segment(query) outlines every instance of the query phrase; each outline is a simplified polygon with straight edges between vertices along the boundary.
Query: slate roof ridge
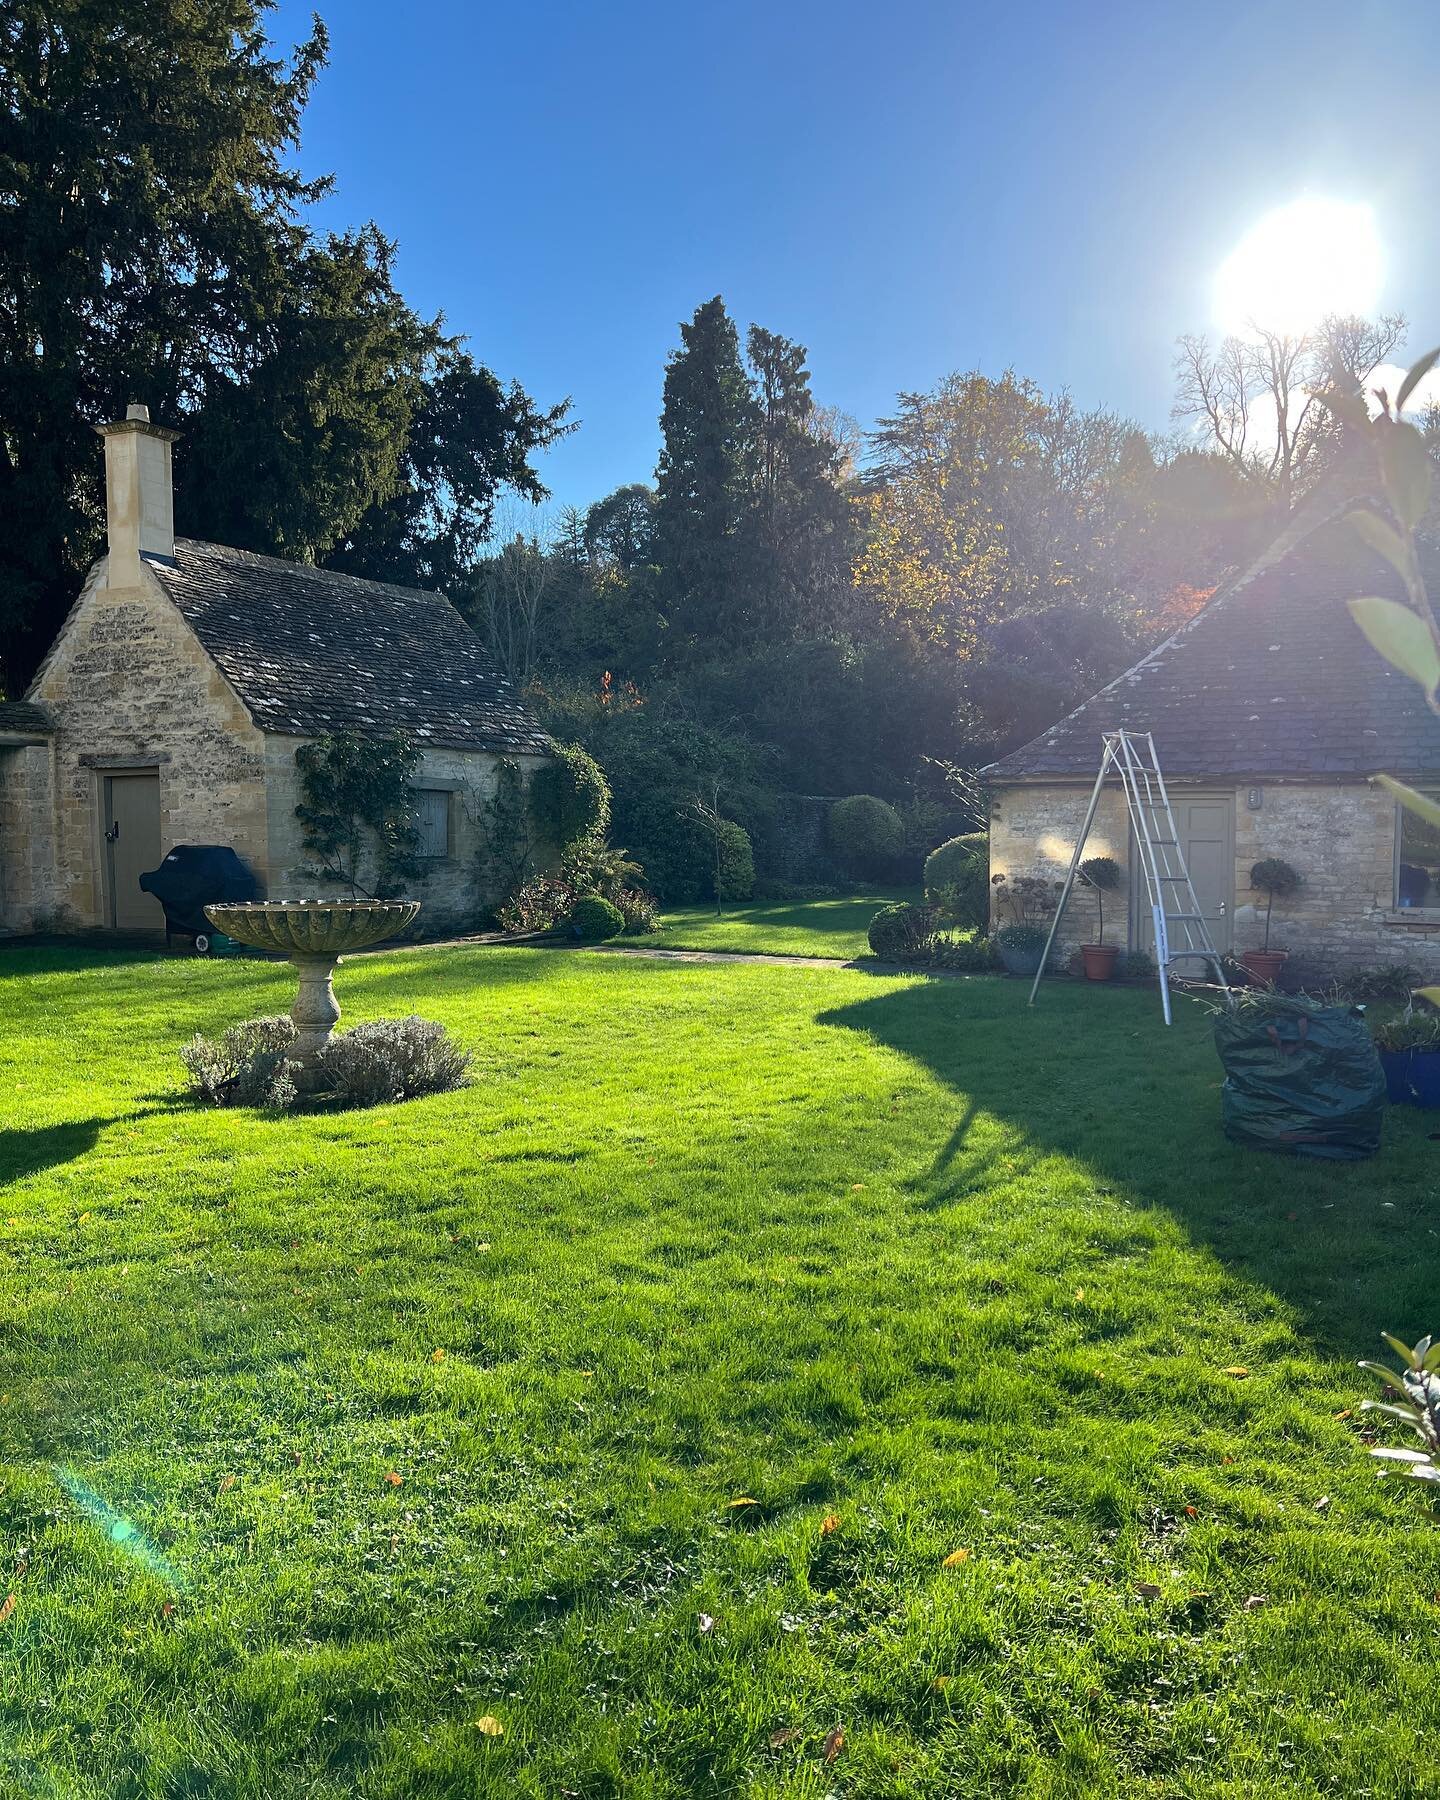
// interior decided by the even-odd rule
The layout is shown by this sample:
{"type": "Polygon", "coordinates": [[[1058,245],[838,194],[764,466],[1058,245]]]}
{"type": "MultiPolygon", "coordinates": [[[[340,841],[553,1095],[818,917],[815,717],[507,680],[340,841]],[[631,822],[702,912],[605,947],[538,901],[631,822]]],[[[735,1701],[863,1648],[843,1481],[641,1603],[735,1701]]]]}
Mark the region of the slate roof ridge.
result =
{"type": "MultiPolygon", "coordinates": [[[[436,602],[453,611],[457,611],[447,596],[438,590],[417,588],[377,580],[294,560],[223,545],[207,540],[175,537],[176,549],[217,554],[221,557],[282,572],[289,576],[324,581],[381,595],[404,599],[436,602]]],[[[175,566],[170,559],[146,558],[162,567],[175,566]]]]}

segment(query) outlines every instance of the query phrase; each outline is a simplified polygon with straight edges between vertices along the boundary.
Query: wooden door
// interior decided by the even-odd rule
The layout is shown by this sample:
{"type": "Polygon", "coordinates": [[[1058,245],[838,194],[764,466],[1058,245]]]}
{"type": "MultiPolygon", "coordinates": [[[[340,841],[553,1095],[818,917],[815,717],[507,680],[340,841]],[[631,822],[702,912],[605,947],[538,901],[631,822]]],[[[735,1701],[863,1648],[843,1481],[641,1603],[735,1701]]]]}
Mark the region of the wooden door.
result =
{"type": "MultiPolygon", "coordinates": [[[[1234,794],[1197,795],[1172,788],[1170,795],[1180,848],[1215,949],[1223,955],[1232,947],[1234,899],[1234,794]]],[[[1148,953],[1154,954],[1153,920],[1133,841],[1131,851],[1133,910],[1136,944],[1148,953]]],[[[1189,911],[1189,904],[1181,883],[1172,884],[1166,912],[1189,911]]],[[[1172,931],[1172,944],[1184,943],[1183,935],[1172,931]]],[[[1184,973],[1194,973],[1199,965],[1186,963],[1184,973]]]]}
{"type": "Polygon", "coordinates": [[[164,928],[164,913],[157,899],[139,888],[139,874],[156,869],[161,859],[161,828],[158,772],[151,769],[105,775],[104,782],[105,863],[108,924],[118,929],[151,930],[164,928]]]}

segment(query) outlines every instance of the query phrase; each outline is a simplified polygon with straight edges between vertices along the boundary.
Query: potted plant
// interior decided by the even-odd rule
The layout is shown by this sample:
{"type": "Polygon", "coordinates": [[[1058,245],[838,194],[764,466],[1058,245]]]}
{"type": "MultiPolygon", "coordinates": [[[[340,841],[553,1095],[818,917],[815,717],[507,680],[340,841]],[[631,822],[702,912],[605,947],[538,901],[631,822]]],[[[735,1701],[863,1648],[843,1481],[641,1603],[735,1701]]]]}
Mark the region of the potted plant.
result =
{"type": "Polygon", "coordinates": [[[1269,943],[1272,911],[1275,898],[1293,894],[1301,884],[1301,877],[1293,867],[1280,858],[1267,858],[1255,863],[1250,872],[1250,888],[1265,895],[1264,937],[1261,949],[1241,952],[1240,963],[1254,980],[1270,985],[1277,981],[1289,952],[1281,949],[1272,950],[1269,943]]]}
{"type": "Polygon", "coordinates": [[[1122,871],[1113,858],[1106,856],[1098,856],[1081,862],[1078,873],[1085,885],[1095,893],[1098,919],[1097,942],[1081,943],[1080,950],[1085,978],[1094,981],[1106,981],[1113,977],[1119,953],[1118,947],[1104,943],[1103,894],[1118,889],[1122,879],[1122,871]]]}
{"type": "Polygon", "coordinates": [[[1001,926],[997,932],[994,941],[1004,967],[1011,975],[1032,977],[1039,968],[1044,955],[1048,931],[1040,925],[1019,919],[1001,926]]]}
{"type": "Polygon", "coordinates": [[[1372,1033],[1386,1079],[1388,1097],[1391,1103],[1430,1107],[1440,1106],[1440,1014],[1432,1012],[1418,1013],[1409,1007],[1397,1018],[1372,1027],[1372,1033]]]}

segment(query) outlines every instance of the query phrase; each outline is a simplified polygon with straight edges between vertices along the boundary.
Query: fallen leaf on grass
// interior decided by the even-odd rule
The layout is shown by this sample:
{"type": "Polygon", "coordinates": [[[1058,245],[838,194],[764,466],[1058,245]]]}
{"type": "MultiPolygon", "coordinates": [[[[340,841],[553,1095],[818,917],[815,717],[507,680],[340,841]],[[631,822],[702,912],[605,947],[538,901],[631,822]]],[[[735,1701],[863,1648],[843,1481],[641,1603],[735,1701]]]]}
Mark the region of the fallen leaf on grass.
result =
{"type": "Polygon", "coordinates": [[[12,1591],[0,1606],[0,1623],[4,1623],[14,1611],[17,1603],[16,1596],[12,1591]]]}
{"type": "Polygon", "coordinates": [[[828,1536],[840,1527],[841,1520],[839,1514],[831,1513],[824,1518],[820,1527],[820,1536],[828,1536]]]}
{"type": "Polygon", "coordinates": [[[1330,1497],[1327,1495],[1319,1498],[1314,1504],[1314,1510],[1322,1513],[1328,1510],[1331,1503],[1330,1497]]]}
{"type": "Polygon", "coordinates": [[[1243,1610],[1250,1611],[1257,1611],[1265,1608],[1268,1604],[1268,1595],[1252,1594],[1243,1603],[1243,1610]]]}
{"type": "Polygon", "coordinates": [[[404,1478],[397,1471],[391,1470],[384,1477],[385,1482],[393,1487],[397,1487],[403,1484],[404,1478]]]}
{"type": "Polygon", "coordinates": [[[475,1729],[489,1737],[498,1738],[504,1735],[504,1728],[501,1722],[493,1715],[487,1714],[475,1721],[475,1729]]]}
{"type": "Polygon", "coordinates": [[[968,1548],[958,1548],[944,1558],[942,1566],[948,1568],[959,1567],[970,1559],[971,1553],[968,1548]]]}
{"type": "Polygon", "coordinates": [[[1083,1301],[1085,1297],[1085,1290],[1082,1286],[1075,1290],[1075,1301],[1083,1301]]]}
{"type": "Polygon", "coordinates": [[[948,1675],[942,1675],[933,1679],[930,1684],[932,1691],[943,1693],[952,1682],[954,1678],[948,1675]]]}
{"type": "Polygon", "coordinates": [[[233,1474],[228,1474],[221,1479],[217,1491],[217,1498],[229,1492],[236,1486],[238,1478],[233,1474]]]}
{"type": "Polygon", "coordinates": [[[175,1609],[173,1601],[168,1600],[162,1604],[161,1613],[162,1618],[168,1618],[173,1615],[175,1609]]]}
{"type": "Polygon", "coordinates": [[[701,1635],[707,1635],[713,1632],[715,1624],[714,1617],[703,1612],[698,1615],[698,1630],[701,1635]]]}
{"type": "Polygon", "coordinates": [[[746,1496],[738,1496],[726,1502],[726,1510],[759,1505],[758,1501],[752,1497],[746,1496]]]}
{"type": "Polygon", "coordinates": [[[1223,1372],[1232,1377],[1239,1379],[1247,1378],[1251,1372],[1247,1367],[1239,1365],[1233,1365],[1225,1368],[1223,1372]]]}
{"type": "Polygon", "coordinates": [[[792,1742],[802,1735],[800,1727],[790,1727],[774,1730],[769,1739],[770,1748],[780,1748],[792,1742]]]}
{"type": "Polygon", "coordinates": [[[87,1210],[79,1215],[77,1223],[82,1224],[91,1219],[92,1213],[87,1210]]]}
{"type": "Polygon", "coordinates": [[[1183,1509],[1186,1516],[1192,1519],[1198,1518],[1198,1509],[1192,1505],[1186,1505],[1183,1509]]]}
{"type": "Polygon", "coordinates": [[[1352,1409],[1347,1408],[1337,1411],[1333,1416],[1337,1419],[1347,1419],[1353,1416],[1352,1409]]]}
{"type": "Polygon", "coordinates": [[[1150,1582],[1138,1581],[1134,1583],[1134,1591],[1141,1598],[1147,1600],[1160,1599],[1163,1589],[1158,1585],[1150,1582]]]}
{"type": "Polygon", "coordinates": [[[822,1749],[823,1761],[827,1766],[833,1763],[845,1748],[846,1736],[842,1728],[836,1727],[827,1735],[822,1749]]]}
{"type": "Polygon", "coordinates": [[[433,1363],[437,1364],[444,1361],[447,1353],[443,1348],[437,1347],[432,1352],[429,1360],[433,1363]]]}

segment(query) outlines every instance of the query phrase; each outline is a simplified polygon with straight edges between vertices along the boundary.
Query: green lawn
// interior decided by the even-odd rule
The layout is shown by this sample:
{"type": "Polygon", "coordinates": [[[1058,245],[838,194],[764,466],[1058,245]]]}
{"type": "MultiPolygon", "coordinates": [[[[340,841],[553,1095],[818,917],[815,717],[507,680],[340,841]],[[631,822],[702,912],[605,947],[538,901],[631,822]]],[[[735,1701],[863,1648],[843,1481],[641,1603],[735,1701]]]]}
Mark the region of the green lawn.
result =
{"type": "Polygon", "coordinates": [[[638,942],[674,948],[847,958],[868,954],[867,928],[878,909],[896,900],[919,900],[919,890],[877,890],[871,893],[826,900],[798,902],[761,902],[730,906],[717,919],[713,905],[670,911],[662,915],[663,935],[638,942]]]}
{"type": "Polygon", "coordinates": [[[1312,1167],[1236,1151],[1218,1133],[1218,1068],[1193,1008],[1165,1035],[1152,994],[1057,983],[1027,1012],[1024,984],[494,949],[420,951],[348,962],[337,985],[349,1019],[422,1009],[475,1047],[480,1079],[470,1091],[359,1115],[282,1118],[191,1110],[177,1094],[175,1046],[190,1033],[286,1005],[291,975],[280,965],[45,952],[0,955],[4,1307],[0,1309],[0,1793],[68,1800],[471,1800],[478,1797],[1046,1797],[1432,1796],[1440,1790],[1440,1710],[1432,1667],[1440,1612],[1440,1533],[1420,1487],[1376,1482],[1352,1409],[1381,1325],[1411,1336],[1440,1321],[1440,1200],[1424,1115],[1398,1115],[1377,1163],[1312,1167]]]}

